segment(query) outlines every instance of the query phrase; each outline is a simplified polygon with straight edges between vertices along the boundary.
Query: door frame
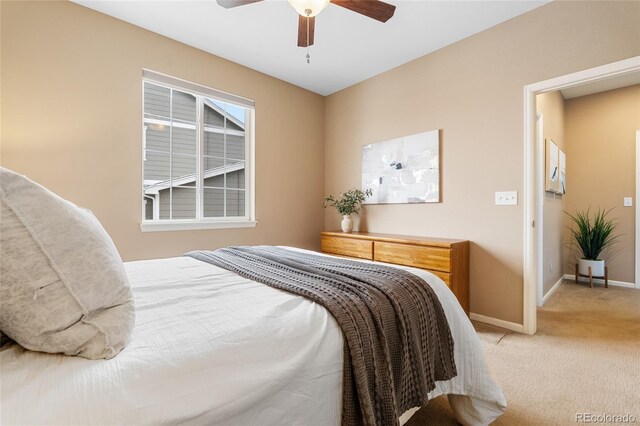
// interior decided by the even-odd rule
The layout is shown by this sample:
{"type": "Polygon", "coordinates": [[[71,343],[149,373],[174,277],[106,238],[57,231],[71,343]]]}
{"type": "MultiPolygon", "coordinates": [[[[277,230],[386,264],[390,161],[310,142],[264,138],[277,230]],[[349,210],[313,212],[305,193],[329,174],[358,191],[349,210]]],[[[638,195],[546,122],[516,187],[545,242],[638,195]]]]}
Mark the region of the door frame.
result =
{"type": "Polygon", "coordinates": [[[636,176],[636,191],[634,203],[635,213],[635,252],[636,256],[635,265],[635,288],[640,290],[640,207],[638,203],[640,199],[640,128],[636,132],[636,168],[635,172],[636,176]]]}
{"type": "Polygon", "coordinates": [[[535,174],[536,172],[536,196],[539,201],[536,206],[536,217],[535,221],[536,235],[537,239],[535,244],[537,258],[541,260],[536,265],[536,279],[537,306],[542,306],[544,300],[543,283],[544,269],[543,271],[544,239],[544,196],[545,174],[545,162],[544,123],[544,117],[542,113],[538,111],[536,113],[536,157],[535,161],[536,167],[535,174]]]}
{"type": "MultiPolygon", "coordinates": [[[[640,70],[640,56],[630,58],[528,85],[524,86],[524,229],[523,298],[523,331],[528,334],[535,334],[537,327],[537,276],[538,266],[543,260],[539,258],[537,248],[540,243],[535,227],[537,220],[538,205],[542,202],[541,191],[536,191],[536,169],[535,165],[536,151],[535,137],[536,123],[536,95],[629,73],[640,70]]],[[[636,268],[636,277],[639,275],[636,268]]],[[[636,278],[636,287],[639,285],[636,278]]]]}

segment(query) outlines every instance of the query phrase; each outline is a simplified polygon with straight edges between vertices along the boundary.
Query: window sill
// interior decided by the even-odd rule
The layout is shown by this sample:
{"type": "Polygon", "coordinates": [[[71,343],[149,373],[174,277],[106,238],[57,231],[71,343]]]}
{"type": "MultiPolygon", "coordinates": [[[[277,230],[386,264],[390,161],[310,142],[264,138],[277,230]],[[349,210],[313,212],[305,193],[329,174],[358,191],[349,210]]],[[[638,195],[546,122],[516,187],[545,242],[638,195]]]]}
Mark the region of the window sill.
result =
{"type": "Polygon", "coordinates": [[[140,228],[142,232],[180,231],[193,230],[223,229],[244,228],[252,228],[256,226],[257,221],[251,220],[239,220],[217,221],[184,221],[147,221],[140,223],[140,228]]]}

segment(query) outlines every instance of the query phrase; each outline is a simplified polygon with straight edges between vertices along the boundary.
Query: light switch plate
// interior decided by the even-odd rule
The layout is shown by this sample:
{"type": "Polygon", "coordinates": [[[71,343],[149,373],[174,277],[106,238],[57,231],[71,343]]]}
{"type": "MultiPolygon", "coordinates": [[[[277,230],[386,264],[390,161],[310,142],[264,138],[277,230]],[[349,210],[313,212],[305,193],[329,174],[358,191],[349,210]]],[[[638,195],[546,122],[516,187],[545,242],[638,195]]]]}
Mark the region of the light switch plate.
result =
{"type": "Polygon", "coordinates": [[[495,192],[495,205],[518,205],[518,195],[517,191],[506,191],[502,192],[495,192]]]}
{"type": "Polygon", "coordinates": [[[633,201],[632,197],[624,197],[624,206],[627,207],[632,207],[633,205],[633,201]]]}

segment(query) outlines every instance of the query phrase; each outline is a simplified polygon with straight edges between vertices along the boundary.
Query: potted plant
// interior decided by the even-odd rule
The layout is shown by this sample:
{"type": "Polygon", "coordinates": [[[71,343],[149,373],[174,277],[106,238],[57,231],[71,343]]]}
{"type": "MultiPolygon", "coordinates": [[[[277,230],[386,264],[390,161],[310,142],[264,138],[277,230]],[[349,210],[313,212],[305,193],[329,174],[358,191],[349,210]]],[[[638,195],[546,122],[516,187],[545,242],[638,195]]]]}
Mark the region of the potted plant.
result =
{"type": "Polygon", "coordinates": [[[336,209],[343,217],[341,224],[342,231],[347,233],[353,231],[353,222],[351,216],[353,213],[358,214],[361,204],[367,197],[372,195],[372,190],[368,189],[364,192],[355,188],[340,194],[337,198],[332,195],[324,198],[323,203],[323,207],[325,208],[329,206],[335,207],[336,209]]]}
{"type": "Polygon", "coordinates": [[[605,275],[605,261],[599,258],[602,251],[617,241],[618,235],[612,235],[617,225],[614,220],[607,219],[607,216],[611,210],[599,210],[591,217],[589,209],[585,212],[578,212],[574,215],[565,212],[571,219],[576,226],[576,228],[571,227],[570,230],[573,241],[577,244],[583,257],[578,260],[578,272],[582,275],[589,275],[589,267],[591,267],[591,275],[601,277],[605,275]]]}

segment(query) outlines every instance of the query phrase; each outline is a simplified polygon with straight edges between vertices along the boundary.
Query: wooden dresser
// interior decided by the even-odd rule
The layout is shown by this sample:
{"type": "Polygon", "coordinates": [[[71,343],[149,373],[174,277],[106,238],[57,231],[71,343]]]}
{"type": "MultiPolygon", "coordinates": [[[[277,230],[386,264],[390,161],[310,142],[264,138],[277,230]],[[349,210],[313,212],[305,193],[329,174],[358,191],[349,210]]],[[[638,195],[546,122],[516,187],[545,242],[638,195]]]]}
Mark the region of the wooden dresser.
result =
{"type": "Polygon", "coordinates": [[[326,253],[343,256],[359,258],[425,269],[442,279],[450,288],[467,314],[469,313],[469,241],[437,238],[415,237],[400,235],[357,232],[349,233],[325,231],[321,233],[321,250],[326,253]]]}

